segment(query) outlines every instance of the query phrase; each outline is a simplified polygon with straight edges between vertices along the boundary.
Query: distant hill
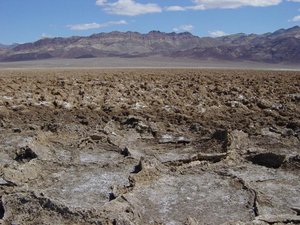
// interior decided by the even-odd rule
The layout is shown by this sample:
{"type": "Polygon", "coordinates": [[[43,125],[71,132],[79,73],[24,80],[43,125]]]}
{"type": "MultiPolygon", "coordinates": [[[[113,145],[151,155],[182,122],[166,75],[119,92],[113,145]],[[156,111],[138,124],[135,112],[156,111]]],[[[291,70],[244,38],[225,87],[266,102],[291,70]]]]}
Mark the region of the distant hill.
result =
{"type": "Polygon", "coordinates": [[[17,46],[18,44],[15,43],[11,45],[5,45],[0,43],[0,49],[9,49],[17,46]]]}
{"type": "Polygon", "coordinates": [[[297,26],[289,29],[281,29],[275,32],[260,35],[254,34],[247,35],[242,33],[216,38],[195,36],[188,32],[182,33],[167,33],[156,31],[152,31],[146,34],[134,32],[115,32],[95,34],[87,37],[81,37],[77,36],[66,38],[50,38],[42,39],[33,43],[22,44],[11,47],[0,47],[5,50],[0,51],[0,61],[12,61],[35,60],[53,58],[84,58],[107,57],[115,56],[120,57],[143,57],[157,55],[172,57],[181,57],[199,59],[218,59],[236,61],[255,61],[273,63],[300,63],[300,27],[297,26]]]}

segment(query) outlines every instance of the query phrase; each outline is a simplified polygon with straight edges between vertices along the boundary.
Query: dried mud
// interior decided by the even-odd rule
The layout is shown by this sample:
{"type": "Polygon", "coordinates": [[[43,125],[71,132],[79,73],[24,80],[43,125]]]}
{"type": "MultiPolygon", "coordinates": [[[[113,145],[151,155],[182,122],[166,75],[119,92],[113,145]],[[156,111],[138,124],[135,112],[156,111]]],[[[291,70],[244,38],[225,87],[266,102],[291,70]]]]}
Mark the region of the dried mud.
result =
{"type": "Polygon", "coordinates": [[[163,70],[148,69],[106,70],[61,70],[36,70],[0,71],[0,224],[10,225],[49,224],[163,224],[171,225],[224,224],[300,224],[300,219],[300,72],[224,70],[193,70],[189,69],[163,70]]]}

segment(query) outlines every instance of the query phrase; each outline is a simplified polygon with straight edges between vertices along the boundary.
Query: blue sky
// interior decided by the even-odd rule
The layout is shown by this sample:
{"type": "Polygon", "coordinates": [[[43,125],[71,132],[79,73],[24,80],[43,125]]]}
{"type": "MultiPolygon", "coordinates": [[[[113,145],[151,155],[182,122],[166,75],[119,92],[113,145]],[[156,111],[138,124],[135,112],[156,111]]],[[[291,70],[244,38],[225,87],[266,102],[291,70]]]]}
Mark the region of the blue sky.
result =
{"type": "Polygon", "coordinates": [[[247,33],[263,33],[276,30],[282,28],[288,28],[293,26],[300,25],[300,0],[180,0],[165,0],[161,1],[155,0],[0,0],[0,43],[5,44],[31,42],[46,37],[86,36],[94,33],[114,31],[134,31],[146,33],[152,30],[159,30],[165,32],[181,32],[188,31],[199,36],[218,36],[242,32],[247,33]]]}

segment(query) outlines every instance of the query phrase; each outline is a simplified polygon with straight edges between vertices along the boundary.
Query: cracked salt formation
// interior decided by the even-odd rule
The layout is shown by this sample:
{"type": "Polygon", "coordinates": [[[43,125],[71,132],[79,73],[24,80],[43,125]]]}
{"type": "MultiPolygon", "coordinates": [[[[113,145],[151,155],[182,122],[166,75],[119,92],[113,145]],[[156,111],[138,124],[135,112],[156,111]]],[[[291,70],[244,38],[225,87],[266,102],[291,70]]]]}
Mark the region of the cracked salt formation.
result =
{"type": "Polygon", "coordinates": [[[0,224],[8,225],[59,224],[65,225],[114,224],[134,225],[155,224],[189,224],[240,224],[255,225],[300,223],[299,209],[300,183],[299,177],[300,161],[300,125],[299,90],[300,72],[223,70],[183,70],[52,70],[0,71],[0,110],[0,224]]]}
{"type": "Polygon", "coordinates": [[[54,184],[41,191],[49,198],[57,201],[65,205],[70,208],[75,208],[88,209],[100,207],[109,201],[109,194],[111,191],[111,187],[117,185],[122,187],[124,186],[128,186],[129,182],[127,178],[129,176],[131,167],[127,169],[127,173],[122,171],[106,171],[103,169],[96,169],[85,171],[86,170],[80,171],[76,169],[70,169],[63,173],[59,174],[54,174],[57,178],[54,184]]]}
{"type": "Polygon", "coordinates": [[[190,217],[197,221],[205,221],[205,224],[220,224],[229,221],[251,221],[255,216],[252,207],[253,195],[248,191],[243,189],[242,185],[237,181],[222,177],[212,173],[199,173],[199,174],[169,175],[163,175],[156,180],[147,185],[138,185],[129,193],[124,196],[127,200],[140,213],[144,224],[152,224],[156,223],[167,224],[184,224],[185,220],[190,217]]]}

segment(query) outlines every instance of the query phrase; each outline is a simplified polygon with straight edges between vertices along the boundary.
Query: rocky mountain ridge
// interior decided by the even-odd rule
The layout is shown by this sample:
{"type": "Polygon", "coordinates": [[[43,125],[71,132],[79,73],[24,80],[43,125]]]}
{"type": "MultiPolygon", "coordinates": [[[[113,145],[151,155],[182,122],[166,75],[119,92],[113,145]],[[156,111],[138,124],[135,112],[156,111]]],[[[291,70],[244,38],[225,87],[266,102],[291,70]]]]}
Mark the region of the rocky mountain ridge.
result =
{"type": "Polygon", "coordinates": [[[202,59],[218,59],[236,61],[255,61],[273,63],[300,63],[300,27],[296,26],[288,29],[281,29],[271,33],[266,33],[261,35],[240,33],[217,38],[207,37],[199,37],[187,32],[181,33],[166,33],[158,31],[152,31],[146,34],[142,34],[137,32],[120,32],[116,31],[108,33],[102,33],[96,34],[86,37],[75,36],[67,38],[55,37],[57,38],[45,38],[32,43],[27,43],[18,45],[12,48],[0,48],[0,61],[16,61],[33,60],[53,58],[85,58],[108,57],[114,56],[121,57],[143,57],[156,55],[160,55],[170,57],[180,57],[202,59]]]}

